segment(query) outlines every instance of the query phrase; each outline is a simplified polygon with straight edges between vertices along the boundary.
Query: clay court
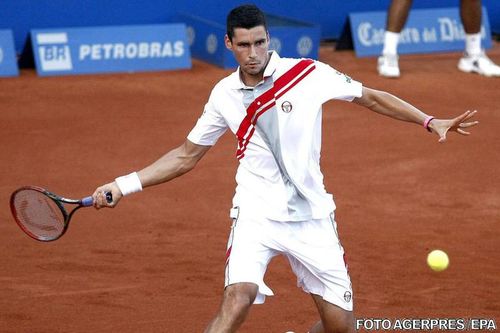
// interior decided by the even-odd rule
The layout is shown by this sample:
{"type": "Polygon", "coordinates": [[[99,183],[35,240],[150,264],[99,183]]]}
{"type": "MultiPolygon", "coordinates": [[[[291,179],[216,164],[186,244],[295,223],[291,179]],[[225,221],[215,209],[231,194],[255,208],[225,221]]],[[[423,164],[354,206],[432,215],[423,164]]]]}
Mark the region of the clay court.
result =
{"type": "MultiPolygon", "coordinates": [[[[33,70],[23,70],[19,78],[0,80],[0,250],[2,254],[0,277],[0,332],[201,332],[215,313],[222,295],[226,242],[230,226],[228,214],[235,186],[235,138],[229,131],[192,172],[171,182],[125,198],[115,210],[82,209],[74,216],[67,234],[55,243],[39,243],[25,236],[12,219],[9,207],[9,194],[22,185],[38,185],[64,196],[78,198],[91,194],[96,186],[143,167],[181,143],[201,113],[213,84],[231,72],[196,60],[191,70],[167,72],[39,78],[33,70]]],[[[352,276],[356,318],[490,318],[500,325],[500,213],[500,113],[499,102],[500,80],[462,73],[455,69],[460,53],[403,56],[400,61],[403,76],[398,80],[381,79],[375,71],[375,58],[356,59],[352,51],[335,52],[330,44],[321,48],[320,59],[370,87],[387,90],[438,117],[451,117],[477,108],[479,124],[470,137],[450,135],[445,145],[416,125],[391,120],[345,102],[328,102],[324,108],[322,167],[327,188],[336,197],[336,217],[352,276]],[[435,247],[445,250],[451,258],[450,268],[438,274],[426,266],[426,254],[435,247]]],[[[241,332],[305,332],[318,318],[311,298],[300,290],[285,258],[273,259],[265,279],[276,295],[262,305],[254,306],[241,332]]],[[[496,63],[500,63],[500,43],[487,52],[496,63]]]]}

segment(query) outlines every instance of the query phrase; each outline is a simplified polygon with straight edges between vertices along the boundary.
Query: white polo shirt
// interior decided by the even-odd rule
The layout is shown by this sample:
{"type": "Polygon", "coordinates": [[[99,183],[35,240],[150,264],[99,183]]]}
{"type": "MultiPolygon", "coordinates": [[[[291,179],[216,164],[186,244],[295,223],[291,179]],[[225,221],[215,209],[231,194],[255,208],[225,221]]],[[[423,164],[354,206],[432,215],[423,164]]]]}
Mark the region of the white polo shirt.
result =
{"type": "Polygon", "coordinates": [[[240,162],[236,176],[237,188],[232,204],[247,211],[256,212],[272,220],[281,221],[301,221],[327,217],[335,208],[332,195],[326,192],[320,167],[322,104],[331,99],[351,100],[362,95],[362,85],[324,63],[308,59],[281,58],[273,51],[264,73],[264,80],[254,87],[246,87],[240,78],[239,69],[219,82],[213,89],[202,115],[188,136],[188,140],[199,145],[214,145],[220,136],[229,128],[236,136],[237,141],[236,156],[240,162]]]}

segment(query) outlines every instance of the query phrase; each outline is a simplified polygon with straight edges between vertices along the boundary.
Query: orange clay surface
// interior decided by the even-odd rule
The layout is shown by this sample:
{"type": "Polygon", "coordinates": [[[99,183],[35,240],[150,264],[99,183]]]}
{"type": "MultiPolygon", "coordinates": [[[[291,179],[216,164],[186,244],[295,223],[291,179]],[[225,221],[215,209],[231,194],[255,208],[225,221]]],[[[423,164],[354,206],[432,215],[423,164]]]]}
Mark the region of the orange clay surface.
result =
{"type": "MultiPolygon", "coordinates": [[[[236,139],[228,132],[193,171],[179,179],[125,198],[115,210],[83,209],[76,214],[66,235],[54,243],[39,243],[24,235],[10,216],[9,194],[22,185],[39,185],[64,196],[77,198],[92,194],[96,186],[143,167],[181,143],[201,113],[213,85],[231,72],[196,60],[191,71],[40,78],[31,70],[22,70],[20,78],[0,79],[0,332],[202,332],[220,304],[224,280],[225,247],[230,227],[228,213],[235,187],[236,139]]],[[[352,51],[335,52],[330,45],[321,48],[320,59],[369,87],[389,91],[437,117],[452,117],[477,108],[480,123],[469,137],[450,135],[446,144],[438,144],[437,137],[414,124],[395,121],[346,102],[328,102],[324,108],[322,164],[327,189],[334,194],[338,208],[336,214],[341,239],[346,250],[354,291],[356,318],[463,318],[478,317],[495,319],[500,325],[500,79],[462,73],[456,69],[459,53],[401,56],[402,78],[394,80],[378,77],[375,58],[356,58],[352,51]],[[435,273],[426,266],[426,254],[436,247],[449,253],[451,264],[445,272],[435,273]]],[[[271,262],[265,279],[276,295],[262,305],[254,306],[240,332],[305,332],[318,318],[312,299],[298,287],[287,261],[280,256],[271,262]]],[[[493,60],[500,64],[500,44],[487,52],[493,60]]]]}

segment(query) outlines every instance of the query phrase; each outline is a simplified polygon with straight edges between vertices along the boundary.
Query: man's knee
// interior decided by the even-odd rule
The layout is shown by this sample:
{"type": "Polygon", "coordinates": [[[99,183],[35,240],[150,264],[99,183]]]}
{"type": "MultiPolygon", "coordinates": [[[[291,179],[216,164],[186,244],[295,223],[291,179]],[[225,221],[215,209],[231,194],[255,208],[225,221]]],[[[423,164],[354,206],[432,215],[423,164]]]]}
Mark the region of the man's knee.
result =
{"type": "Polygon", "coordinates": [[[229,312],[236,316],[241,314],[245,314],[253,303],[257,294],[258,288],[255,284],[249,283],[239,283],[226,287],[224,292],[223,309],[226,313],[229,312]]]}
{"type": "Polygon", "coordinates": [[[355,332],[354,325],[354,315],[352,311],[348,311],[341,308],[335,305],[324,300],[320,296],[316,295],[312,295],[320,314],[321,320],[319,324],[322,330],[318,328],[317,332],[330,333],[348,333],[355,332]]]}

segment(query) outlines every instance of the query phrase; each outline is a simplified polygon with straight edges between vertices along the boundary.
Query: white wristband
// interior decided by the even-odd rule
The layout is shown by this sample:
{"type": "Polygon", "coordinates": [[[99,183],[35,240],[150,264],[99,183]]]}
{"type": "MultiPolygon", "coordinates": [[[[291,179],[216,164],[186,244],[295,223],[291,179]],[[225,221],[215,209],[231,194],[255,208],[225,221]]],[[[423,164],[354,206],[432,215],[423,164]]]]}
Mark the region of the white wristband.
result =
{"type": "Polygon", "coordinates": [[[135,172],[131,173],[131,174],[119,177],[114,180],[122,193],[123,196],[125,196],[133,193],[142,191],[142,185],[138,176],[137,172],[135,172]]]}

